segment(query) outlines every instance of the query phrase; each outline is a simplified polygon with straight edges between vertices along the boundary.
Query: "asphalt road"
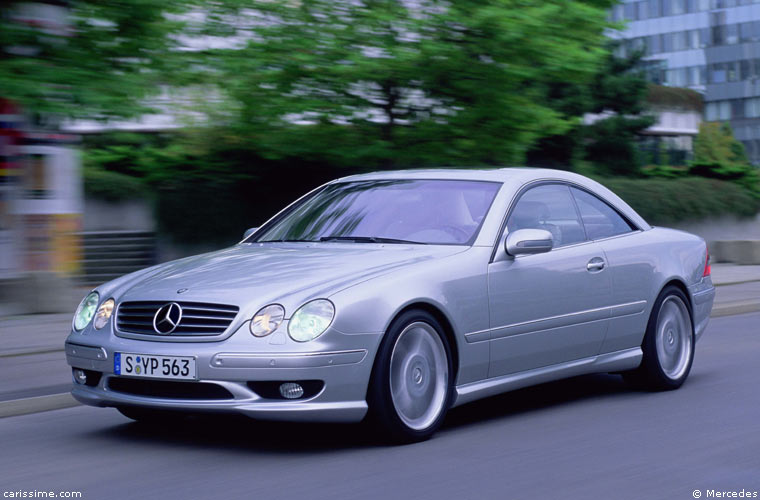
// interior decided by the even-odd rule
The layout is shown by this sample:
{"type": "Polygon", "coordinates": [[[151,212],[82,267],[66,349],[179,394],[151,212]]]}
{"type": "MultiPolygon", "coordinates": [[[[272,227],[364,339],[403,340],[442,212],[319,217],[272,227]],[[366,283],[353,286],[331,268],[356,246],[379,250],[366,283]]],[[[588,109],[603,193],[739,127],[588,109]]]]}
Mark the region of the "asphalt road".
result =
{"type": "Polygon", "coordinates": [[[84,499],[157,498],[350,499],[508,499],[513,498],[690,499],[698,489],[702,498],[713,498],[707,490],[760,492],[760,313],[713,319],[705,337],[700,341],[691,377],[680,390],[663,394],[633,391],[614,375],[585,376],[510,393],[452,410],[443,429],[429,442],[395,447],[379,445],[364,426],[300,425],[263,423],[235,417],[196,418],[168,428],[147,428],[131,422],[113,410],[82,407],[0,419],[0,491],[81,491],[84,499]]]}

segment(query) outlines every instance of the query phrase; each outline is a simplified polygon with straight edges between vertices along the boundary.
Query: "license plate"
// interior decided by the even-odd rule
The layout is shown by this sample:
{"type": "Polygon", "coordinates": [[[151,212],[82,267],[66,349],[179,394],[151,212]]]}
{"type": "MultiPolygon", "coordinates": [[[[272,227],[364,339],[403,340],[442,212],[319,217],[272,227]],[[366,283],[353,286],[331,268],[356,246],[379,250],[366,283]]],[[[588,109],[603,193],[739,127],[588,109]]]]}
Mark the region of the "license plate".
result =
{"type": "Polygon", "coordinates": [[[149,355],[132,353],[120,353],[116,352],[114,356],[114,374],[122,376],[196,380],[196,372],[195,357],[189,357],[149,355]]]}

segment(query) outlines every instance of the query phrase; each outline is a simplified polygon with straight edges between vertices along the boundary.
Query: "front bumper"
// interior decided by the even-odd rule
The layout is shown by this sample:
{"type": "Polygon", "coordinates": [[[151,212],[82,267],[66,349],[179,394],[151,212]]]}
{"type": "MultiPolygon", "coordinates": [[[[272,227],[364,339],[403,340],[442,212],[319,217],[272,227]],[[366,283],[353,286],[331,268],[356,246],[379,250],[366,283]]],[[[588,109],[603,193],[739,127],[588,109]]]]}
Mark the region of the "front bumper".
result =
{"type": "MultiPolygon", "coordinates": [[[[376,350],[382,334],[347,335],[329,330],[315,341],[304,344],[267,338],[257,340],[241,327],[235,334],[220,342],[182,343],[125,339],[106,332],[72,333],[66,341],[66,358],[70,366],[101,374],[95,385],[73,384],[72,396],[84,404],[101,407],[136,406],[194,412],[232,412],[262,419],[297,421],[356,422],[363,419],[367,411],[366,394],[376,350]],[[230,396],[221,398],[158,396],[133,393],[112,386],[113,379],[127,379],[114,375],[114,355],[117,351],[151,355],[192,356],[196,358],[197,380],[178,382],[174,384],[211,384],[221,388],[230,396]],[[300,399],[288,400],[254,390],[257,382],[319,381],[323,383],[318,392],[300,399]]],[[[143,384],[153,379],[128,377],[130,381],[138,380],[143,384]]],[[[159,383],[167,379],[155,379],[159,383]]]]}

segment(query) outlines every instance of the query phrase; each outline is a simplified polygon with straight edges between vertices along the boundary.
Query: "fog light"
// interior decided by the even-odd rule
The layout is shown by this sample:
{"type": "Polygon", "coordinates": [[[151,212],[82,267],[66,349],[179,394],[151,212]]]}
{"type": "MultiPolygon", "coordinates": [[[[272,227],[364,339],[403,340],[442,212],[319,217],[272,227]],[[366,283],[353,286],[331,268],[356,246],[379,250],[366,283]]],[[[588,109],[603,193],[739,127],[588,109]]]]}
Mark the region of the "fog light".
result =
{"type": "Polygon", "coordinates": [[[279,386],[279,391],[282,396],[287,399],[297,399],[303,396],[304,392],[303,388],[300,384],[296,383],[284,383],[279,386]]]}
{"type": "Polygon", "coordinates": [[[81,385],[85,385],[87,382],[87,375],[85,371],[80,369],[73,369],[73,376],[76,383],[81,385]]]}

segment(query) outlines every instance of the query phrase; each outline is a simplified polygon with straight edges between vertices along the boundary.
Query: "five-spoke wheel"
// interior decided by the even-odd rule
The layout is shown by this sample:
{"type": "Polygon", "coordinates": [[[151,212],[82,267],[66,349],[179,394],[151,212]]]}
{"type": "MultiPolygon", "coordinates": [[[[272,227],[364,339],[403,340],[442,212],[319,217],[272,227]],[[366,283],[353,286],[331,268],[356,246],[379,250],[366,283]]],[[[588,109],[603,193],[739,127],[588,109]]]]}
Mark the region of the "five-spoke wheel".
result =
{"type": "Polygon", "coordinates": [[[660,294],[655,302],[648,324],[642,347],[643,357],[641,366],[636,370],[624,375],[635,382],[644,384],[650,388],[657,390],[675,389],[681,386],[688,376],[693,362],[694,352],[694,331],[688,299],[682,290],[674,286],[668,286],[660,294]]]}
{"type": "Polygon", "coordinates": [[[404,313],[393,322],[382,343],[378,353],[368,394],[371,414],[376,424],[392,438],[403,441],[417,441],[429,438],[441,424],[450,403],[452,380],[452,365],[449,347],[441,325],[434,317],[425,311],[413,310],[404,313]]]}

